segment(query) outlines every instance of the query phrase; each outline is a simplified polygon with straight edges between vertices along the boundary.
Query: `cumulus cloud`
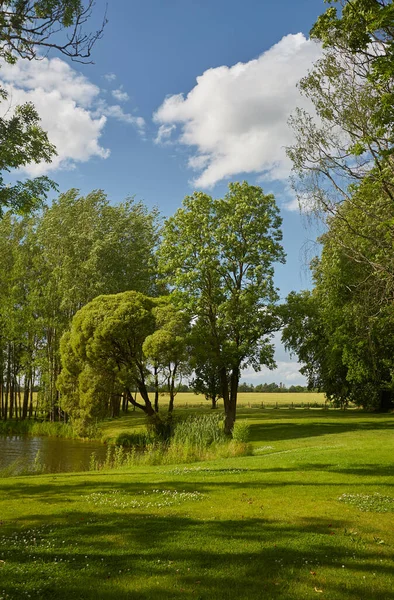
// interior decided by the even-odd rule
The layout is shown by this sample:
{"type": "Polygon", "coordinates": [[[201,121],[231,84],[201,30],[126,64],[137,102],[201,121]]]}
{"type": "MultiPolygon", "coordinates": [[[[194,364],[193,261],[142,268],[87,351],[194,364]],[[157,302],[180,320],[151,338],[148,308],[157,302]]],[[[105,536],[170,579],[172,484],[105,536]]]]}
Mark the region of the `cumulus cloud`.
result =
{"type": "Polygon", "coordinates": [[[292,133],[287,124],[288,118],[296,106],[309,108],[308,102],[300,96],[296,84],[321,54],[320,46],[300,34],[288,35],[259,57],[246,63],[239,63],[230,67],[222,66],[208,70],[198,77],[196,85],[186,96],[180,94],[167,97],[154,115],[154,120],[159,126],[157,142],[173,140],[193,148],[193,154],[189,160],[189,167],[198,171],[194,184],[206,188],[212,186],[222,179],[241,173],[257,173],[268,180],[286,179],[290,170],[290,162],[285,153],[285,146],[292,143],[292,133]]]}
{"type": "Polygon", "coordinates": [[[273,370],[270,370],[264,367],[258,372],[256,372],[252,369],[247,369],[242,371],[242,381],[255,384],[256,385],[259,383],[267,383],[274,382],[278,384],[282,382],[288,387],[292,385],[306,385],[307,382],[305,377],[299,372],[301,365],[295,361],[288,360],[286,361],[277,361],[277,368],[273,370]]]}
{"type": "Polygon", "coordinates": [[[72,168],[78,162],[84,162],[94,157],[107,158],[111,152],[100,144],[100,138],[108,118],[115,118],[132,125],[140,132],[144,129],[144,119],[127,113],[118,105],[111,105],[100,98],[101,89],[72,68],[64,61],[58,58],[49,59],[44,58],[39,61],[18,61],[14,66],[1,62],[0,82],[9,94],[8,101],[2,105],[3,111],[12,111],[13,107],[26,102],[33,102],[40,116],[42,128],[48,132],[49,139],[56,147],[58,154],[51,163],[32,164],[23,169],[29,174],[36,176],[61,168],[72,168]]]}
{"type": "Polygon", "coordinates": [[[122,89],[122,85],[120,88],[114,90],[113,89],[111,93],[114,98],[119,102],[124,102],[128,100],[129,100],[129,95],[122,89]]]}
{"type": "Polygon", "coordinates": [[[273,382],[278,383],[282,382],[288,387],[292,385],[306,385],[306,378],[299,371],[301,364],[291,355],[286,351],[281,341],[281,331],[273,333],[272,342],[275,348],[275,354],[276,368],[272,370],[262,366],[261,370],[256,372],[253,368],[247,368],[242,371],[242,381],[252,383],[255,385],[259,383],[268,383],[273,382]]]}

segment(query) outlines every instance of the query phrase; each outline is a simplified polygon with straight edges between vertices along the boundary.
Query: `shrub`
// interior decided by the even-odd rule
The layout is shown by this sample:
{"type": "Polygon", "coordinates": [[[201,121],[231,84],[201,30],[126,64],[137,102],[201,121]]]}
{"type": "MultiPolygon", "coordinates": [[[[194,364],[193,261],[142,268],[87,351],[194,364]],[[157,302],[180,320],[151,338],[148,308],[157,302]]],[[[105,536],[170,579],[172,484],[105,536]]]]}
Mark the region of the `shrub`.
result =
{"type": "Polygon", "coordinates": [[[236,421],[233,428],[232,437],[234,441],[246,443],[250,440],[250,425],[245,421],[236,421]]]}

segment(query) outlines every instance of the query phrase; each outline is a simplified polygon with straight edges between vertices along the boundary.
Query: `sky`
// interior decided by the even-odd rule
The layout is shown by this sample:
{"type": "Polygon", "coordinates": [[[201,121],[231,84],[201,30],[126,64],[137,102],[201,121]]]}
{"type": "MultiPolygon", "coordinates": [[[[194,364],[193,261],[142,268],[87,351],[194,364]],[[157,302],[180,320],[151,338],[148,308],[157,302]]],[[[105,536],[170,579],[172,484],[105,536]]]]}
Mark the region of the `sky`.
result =
{"type": "MultiPolygon", "coordinates": [[[[57,148],[58,155],[51,164],[30,165],[23,174],[28,177],[47,174],[57,182],[61,191],[77,187],[83,195],[95,189],[104,189],[111,202],[119,202],[129,196],[144,201],[149,208],[157,206],[163,216],[170,216],[180,207],[184,196],[202,189],[216,198],[224,196],[229,182],[245,180],[275,194],[283,220],[283,245],[287,255],[287,263],[276,267],[275,281],[282,299],[291,291],[309,288],[311,284],[307,262],[318,250],[315,242],[316,231],[300,213],[289,183],[291,165],[284,148],[294,142],[287,120],[296,107],[310,109],[308,101],[300,96],[296,84],[322,53],[320,46],[309,39],[310,28],[326,7],[322,0],[184,0],[111,0],[107,10],[108,23],[92,54],[93,64],[80,64],[53,53],[39,61],[18,61],[16,65],[1,65],[0,80],[9,92],[10,109],[21,102],[32,101],[40,114],[42,125],[57,148]]],[[[305,383],[296,360],[284,352],[279,334],[275,335],[277,370],[263,369],[258,374],[249,369],[243,373],[243,380],[254,384],[275,381],[288,385],[305,383]]],[[[106,11],[105,0],[97,0],[89,25],[95,30],[106,11]]]]}

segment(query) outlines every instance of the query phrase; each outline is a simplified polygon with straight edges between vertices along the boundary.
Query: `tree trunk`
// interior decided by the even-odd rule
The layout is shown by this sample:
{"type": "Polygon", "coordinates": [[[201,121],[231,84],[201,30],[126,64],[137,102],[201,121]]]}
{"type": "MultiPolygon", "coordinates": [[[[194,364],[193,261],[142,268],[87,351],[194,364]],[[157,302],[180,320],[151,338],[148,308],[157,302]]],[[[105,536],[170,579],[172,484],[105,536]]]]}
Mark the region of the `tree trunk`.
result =
{"type": "Polygon", "coordinates": [[[154,385],[155,389],[154,402],[154,409],[157,414],[159,411],[159,389],[158,372],[158,368],[155,364],[154,369],[154,385]]]}
{"type": "Polygon", "coordinates": [[[169,397],[170,395],[168,411],[170,414],[172,413],[174,408],[175,390],[175,381],[177,369],[177,365],[175,365],[174,370],[170,371],[169,384],[169,397]]]}
{"type": "Polygon", "coordinates": [[[217,396],[212,396],[211,399],[211,409],[217,409],[217,404],[218,400],[217,396]]]}
{"type": "Polygon", "coordinates": [[[381,412],[387,412],[393,409],[394,408],[393,393],[391,390],[381,390],[380,393],[380,404],[378,410],[381,412]]]}
{"type": "Polygon", "coordinates": [[[22,416],[21,415],[22,420],[26,419],[28,414],[28,410],[30,393],[30,383],[31,379],[30,377],[26,377],[25,381],[23,397],[22,416]]]}
{"type": "Polygon", "coordinates": [[[148,416],[152,416],[156,414],[152,405],[150,401],[149,396],[144,383],[142,382],[138,382],[138,388],[141,396],[144,401],[144,404],[138,403],[133,397],[130,390],[126,388],[126,392],[128,400],[134,407],[139,408],[148,416]]]}
{"type": "Polygon", "coordinates": [[[225,403],[225,417],[224,430],[227,435],[231,435],[234,425],[236,417],[236,413],[237,397],[239,381],[239,367],[237,366],[232,369],[230,377],[230,392],[228,395],[227,407],[225,403]]]}

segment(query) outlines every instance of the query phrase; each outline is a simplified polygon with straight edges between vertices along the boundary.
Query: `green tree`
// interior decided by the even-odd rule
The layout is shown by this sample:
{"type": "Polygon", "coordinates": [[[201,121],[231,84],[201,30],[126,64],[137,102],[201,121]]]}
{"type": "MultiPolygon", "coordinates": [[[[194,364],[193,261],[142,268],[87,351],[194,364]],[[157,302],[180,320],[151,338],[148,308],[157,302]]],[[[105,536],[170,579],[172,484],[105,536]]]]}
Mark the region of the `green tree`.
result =
{"type": "Polygon", "coordinates": [[[393,405],[394,339],[393,283],[394,279],[393,235],[387,235],[387,223],[394,223],[394,205],[389,203],[382,187],[378,188],[372,176],[366,178],[355,193],[354,200],[345,202],[336,215],[329,220],[329,230],[321,237],[322,247],[321,257],[313,262],[315,288],[311,293],[291,294],[284,309],[285,323],[283,338],[286,345],[297,353],[311,387],[318,387],[326,392],[327,396],[340,404],[346,404],[349,400],[366,408],[388,409],[393,405]],[[374,214],[374,220],[358,209],[358,201],[363,201],[374,214]],[[375,240],[380,237],[379,245],[375,240]]]}
{"type": "Polygon", "coordinates": [[[271,332],[277,328],[274,306],[277,296],[273,283],[273,262],[284,260],[280,228],[281,221],[273,196],[264,194],[261,188],[249,185],[245,182],[229,184],[229,191],[223,199],[214,200],[209,195],[199,192],[184,199],[183,206],[173,217],[167,220],[163,232],[163,241],[159,251],[159,265],[182,306],[191,316],[194,326],[203,328],[207,333],[219,370],[225,410],[225,430],[231,434],[236,416],[237,393],[241,369],[249,365],[259,370],[261,364],[273,366],[273,349],[270,339],[271,332]]]}
{"type": "Polygon", "coordinates": [[[138,292],[131,291],[113,295],[99,296],[80,309],[73,318],[70,330],[63,338],[61,348],[62,371],[58,379],[57,385],[62,395],[62,404],[73,416],[87,421],[97,414],[104,414],[108,405],[124,393],[130,403],[144,411],[147,416],[153,416],[155,412],[148,395],[147,386],[148,369],[143,347],[145,339],[155,331],[156,323],[153,311],[157,301],[138,292]],[[138,402],[132,394],[137,386],[143,402],[138,402]]]}
{"type": "Polygon", "coordinates": [[[40,248],[37,287],[36,305],[42,326],[43,344],[41,355],[41,392],[43,400],[55,419],[59,399],[55,381],[60,371],[59,345],[61,337],[68,327],[72,318],[78,310],[97,296],[104,294],[114,294],[130,290],[136,290],[148,295],[157,295],[156,270],[154,252],[157,242],[157,211],[148,211],[143,204],[129,199],[118,205],[111,205],[103,192],[99,190],[82,197],[77,190],[72,189],[55,200],[50,208],[45,210],[37,228],[37,237],[40,248]]]}
{"type": "MultiPolygon", "coordinates": [[[[83,26],[91,15],[95,0],[8,0],[1,2],[0,13],[0,58],[10,63],[15,63],[18,58],[31,60],[40,57],[40,50],[47,52],[54,49],[75,60],[86,61],[90,56],[93,45],[102,35],[105,19],[100,29],[92,33],[85,32],[83,26]]],[[[57,152],[40,126],[40,118],[32,103],[28,102],[15,108],[11,117],[0,117],[0,219],[5,209],[18,213],[28,213],[44,202],[50,190],[56,188],[55,183],[46,177],[40,177],[23,181],[18,181],[12,185],[5,180],[4,174],[14,169],[22,168],[32,163],[49,162],[57,152]]],[[[0,87],[0,100],[4,102],[8,97],[7,91],[0,87]]]]}
{"type": "Polygon", "coordinates": [[[173,305],[170,297],[161,298],[157,307],[153,309],[156,321],[157,329],[145,339],[143,346],[144,354],[152,364],[154,373],[155,393],[155,411],[158,412],[158,394],[159,390],[158,373],[162,373],[169,396],[169,413],[173,412],[175,396],[177,392],[177,380],[180,384],[183,375],[189,374],[188,361],[189,357],[188,348],[188,337],[190,326],[188,315],[173,305]]]}
{"type": "MultiPolygon", "coordinates": [[[[16,107],[13,115],[8,119],[0,117],[0,219],[5,209],[18,213],[28,213],[44,201],[48,192],[56,187],[54,183],[46,177],[40,177],[23,182],[19,181],[13,185],[7,184],[2,173],[34,163],[38,163],[42,161],[49,162],[56,152],[54,146],[50,143],[46,134],[39,125],[40,119],[34,107],[30,102],[16,107]]],[[[6,91],[0,88],[0,98],[5,101],[8,95],[6,91]]]]}

